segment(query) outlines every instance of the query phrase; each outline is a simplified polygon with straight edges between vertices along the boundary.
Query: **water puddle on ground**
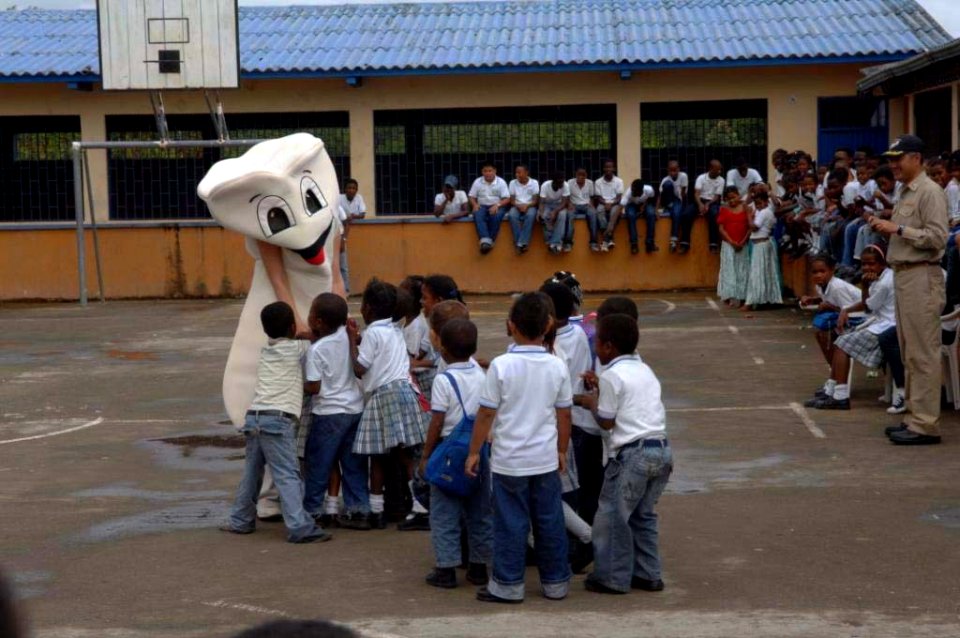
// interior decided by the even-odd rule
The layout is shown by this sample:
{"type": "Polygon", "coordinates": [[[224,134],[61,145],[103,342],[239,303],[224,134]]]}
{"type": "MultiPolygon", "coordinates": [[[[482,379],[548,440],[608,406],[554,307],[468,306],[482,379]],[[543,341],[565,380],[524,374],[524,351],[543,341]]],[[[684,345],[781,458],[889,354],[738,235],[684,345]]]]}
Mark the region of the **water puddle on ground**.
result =
{"type": "Polygon", "coordinates": [[[944,508],[931,511],[922,516],[921,520],[934,523],[952,529],[960,529],[960,507],[944,508]]]}
{"type": "Polygon", "coordinates": [[[101,542],[153,533],[189,530],[214,527],[226,520],[230,508],[226,501],[215,501],[201,500],[159,510],[141,513],[114,519],[92,526],[73,538],[81,542],[101,542]]]}
{"type": "Polygon", "coordinates": [[[236,471],[238,461],[242,461],[244,457],[245,438],[230,426],[213,430],[183,434],[178,436],[140,441],[137,445],[148,449],[161,465],[180,470],[196,470],[216,472],[236,471]]]}
{"type": "Polygon", "coordinates": [[[720,461],[716,459],[717,454],[701,450],[686,449],[675,453],[675,468],[667,487],[667,493],[679,494],[702,493],[720,489],[736,489],[740,486],[753,487],[760,485],[778,485],[785,482],[794,485],[798,479],[793,472],[780,470],[790,457],[782,454],[776,454],[736,461],[720,461]]]}

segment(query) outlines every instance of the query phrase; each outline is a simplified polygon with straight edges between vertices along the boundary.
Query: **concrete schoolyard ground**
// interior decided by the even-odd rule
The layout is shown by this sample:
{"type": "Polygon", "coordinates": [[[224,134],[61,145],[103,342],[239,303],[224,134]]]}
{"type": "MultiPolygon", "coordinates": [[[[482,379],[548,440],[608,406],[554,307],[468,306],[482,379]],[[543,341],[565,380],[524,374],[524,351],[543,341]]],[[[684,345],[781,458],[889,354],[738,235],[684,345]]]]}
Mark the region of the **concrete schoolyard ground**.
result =
{"type": "MultiPolygon", "coordinates": [[[[660,508],[665,592],[611,597],[586,593],[579,575],[566,602],[549,602],[537,595],[535,570],[529,570],[527,602],[507,609],[475,602],[473,586],[442,592],[422,583],[432,564],[428,533],[336,530],[332,543],[301,546],[285,543],[281,524],[261,524],[254,535],[236,538],[217,531],[241,472],[242,441],[224,421],[220,392],[221,374],[242,304],[235,301],[112,302],[102,305],[0,305],[0,562],[19,590],[25,613],[39,638],[122,638],[225,637],[254,624],[280,617],[333,618],[375,635],[496,638],[512,636],[807,637],[960,636],[960,429],[956,413],[946,414],[943,446],[896,449],[881,434],[894,421],[877,401],[884,385],[857,367],[851,412],[814,412],[799,407],[827,375],[809,327],[809,317],[791,309],[746,314],[723,309],[704,293],[636,295],[641,309],[641,354],[661,378],[677,469],[660,508]]],[[[490,357],[503,350],[507,297],[476,297],[468,301],[482,334],[481,355],[490,357]]],[[[590,296],[586,305],[593,309],[603,297],[590,296]]]]}

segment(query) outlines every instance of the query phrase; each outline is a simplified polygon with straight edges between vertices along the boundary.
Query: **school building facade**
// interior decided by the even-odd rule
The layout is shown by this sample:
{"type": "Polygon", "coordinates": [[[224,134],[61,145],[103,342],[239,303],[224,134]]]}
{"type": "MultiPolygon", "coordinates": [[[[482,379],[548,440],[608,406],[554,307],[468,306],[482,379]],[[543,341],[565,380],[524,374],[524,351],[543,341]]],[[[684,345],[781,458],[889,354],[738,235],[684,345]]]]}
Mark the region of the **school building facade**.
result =
{"type": "MultiPolygon", "coordinates": [[[[371,214],[353,228],[349,247],[354,290],[373,274],[395,281],[408,273],[448,272],[469,292],[504,292],[533,287],[556,269],[572,270],[592,290],[649,290],[715,286],[718,260],[706,250],[705,227],[695,228],[695,250],[684,256],[666,253],[632,256],[623,249],[599,256],[588,252],[586,223],[578,220],[575,252],[552,257],[540,243],[528,254],[516,257],[505,240],[489,256],[479,256],[472,223],[439,224],[429,213],[445,174],[457,174],[465,190],[488,158],[509,181],[514,163],[526,163],[536,179],[584,165],[595,178],[605,157],[616,159],[620,177],[658,183],[668,159],[677,158],[693,180],[715,156],[728,167],[743,155],[768,178],[770,151],[803,149],[825,162],[839,145],[883,147],[892,136],[915,129],[907,98],[857,94],[863,68],[895,62],[946,44],[950,36],[915,2],[878,3],[867,0],[736,0],[721,7],[707,1],[623,0],[550,1],[240,8],[241,89],[222,93],[232,138],[268,138],[303,129],[323,137],[341,178],[356,177],[371,214]]],[[[92,11],[0,11],[0,270],[0,299],[77,298],[71,141],[156,140],[153,115],[146,94],[106,92],[99,88],[96,15],[92,11]]],[[[210,164],[234,151],[223,149],[122,150],[89,153],[93,216],[98,225],[105,293],[111,297],[242,295],[252,266],[240,237],[213,224],[194,190],[210,164]]],[[[202,94],[164,93],[172,139],[210,139],[215,136],[202,94]]],[[[97,293],[92,258],[87,269],[92,295],[97,293]]],[[[802,267],[784,277],[803,286],[802,267]]],[[[669,223],[658,224],[660,244],[666,244],[669,223]]]]}

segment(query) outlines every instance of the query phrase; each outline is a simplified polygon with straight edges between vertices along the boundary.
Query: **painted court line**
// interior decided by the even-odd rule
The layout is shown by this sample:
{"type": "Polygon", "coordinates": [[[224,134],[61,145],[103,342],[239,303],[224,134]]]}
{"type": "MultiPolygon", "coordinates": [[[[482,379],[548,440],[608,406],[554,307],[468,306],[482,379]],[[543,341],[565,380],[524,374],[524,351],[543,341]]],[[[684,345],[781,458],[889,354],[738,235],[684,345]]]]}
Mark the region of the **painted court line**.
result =
{"type": "Polygon", "coordinates": [[[764,359],[762,358],[763,357],[753,356],[753,360],[755,364],[760,365],[764,365],[765,363],[764,359]]]}
{"type": "Polygon", "coordinates": [[[713,310],[718,312],[720,311],[719,307],[713,299],[709,297],[705,297],[706,301],[709,307],[713,310]]]}
{"type": "Polygon", "coordinates": [[[292,617],[290,613],[280,610],[272,609],[265,607],[241,603],[232,603],[222,600],[210,602],[200,602],[204,606],[237,610],[266,615],[285,617],[292,617]]]}
{"type": "Polygon", "coordinates": [[[795,414],[799,417],[805,426],[811,433],[816,438],[822,439],[826,437],[825,433],[818,427],[802,405],[796,402],[790,403],[790,407],[795,414]]]}
{"type": "Polygon", "coordinates": [[[29,441],[52,437],[78,431],[99,425],[104,421],[103,416],[81,425],[53,432],[14,439],[0,440],[0,445],[29,441]]]}
{"type": "MultiPolygon", "coordinates": [[[[724,318],[728,331],[742,340],[748,351],[752,350],[750,342],[741,336],[739,329],[724,318]]],[[[713,299],[709,297],[704,298],[711,309],[719,313],[720,313],[720,308],[713,299]]],[[[765,365],[765,360],[761,357],[751,354],[752,360],[757,365],[765,365]]]]}

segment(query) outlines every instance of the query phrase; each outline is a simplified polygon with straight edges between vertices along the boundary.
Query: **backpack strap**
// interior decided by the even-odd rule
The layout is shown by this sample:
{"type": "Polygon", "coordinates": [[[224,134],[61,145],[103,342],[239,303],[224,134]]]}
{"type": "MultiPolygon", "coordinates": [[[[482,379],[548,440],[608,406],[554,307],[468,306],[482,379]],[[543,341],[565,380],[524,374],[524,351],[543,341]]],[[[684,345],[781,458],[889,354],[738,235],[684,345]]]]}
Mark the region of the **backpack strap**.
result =
{"type": "Polygon", "coordinates": [[[447,378],[453,389],[455,393],[460,404],[463,415],[467,416],[465,407],[460,390],[456,381],[453,375],[448,372],[442,372],[443,376],[447,378]]]}

